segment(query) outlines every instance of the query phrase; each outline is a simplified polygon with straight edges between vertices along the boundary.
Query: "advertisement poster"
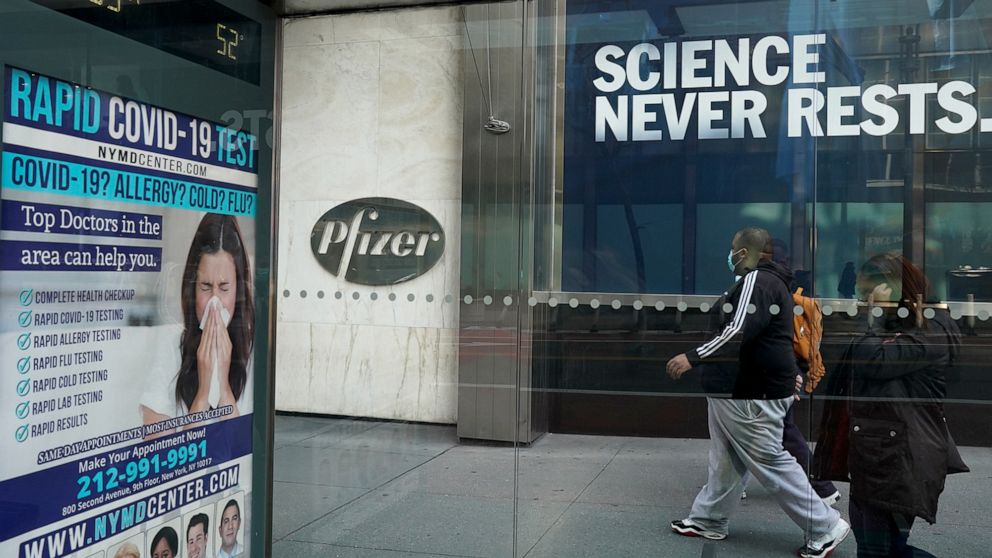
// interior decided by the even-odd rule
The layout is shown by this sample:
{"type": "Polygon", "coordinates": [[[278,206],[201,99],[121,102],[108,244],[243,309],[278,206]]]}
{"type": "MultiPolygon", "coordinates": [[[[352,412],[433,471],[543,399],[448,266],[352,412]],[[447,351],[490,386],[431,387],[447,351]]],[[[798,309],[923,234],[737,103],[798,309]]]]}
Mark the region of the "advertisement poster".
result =
{"type": "Polygon", "coordinates": [[[242,555],[249,548],[254,317],[253,296],[257,148],[255,136],[209,121],[18,68],[4,67],[3,145],[0,166],[0,349],[0,556],[29,558],[224,557],[242,555]]]}

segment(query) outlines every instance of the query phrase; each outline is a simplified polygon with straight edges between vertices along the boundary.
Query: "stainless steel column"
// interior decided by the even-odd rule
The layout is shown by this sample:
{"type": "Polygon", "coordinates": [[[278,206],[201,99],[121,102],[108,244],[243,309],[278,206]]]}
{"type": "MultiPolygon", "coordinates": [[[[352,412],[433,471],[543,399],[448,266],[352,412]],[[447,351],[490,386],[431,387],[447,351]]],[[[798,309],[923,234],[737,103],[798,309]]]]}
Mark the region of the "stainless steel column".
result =
{"type": "Polygon", "coordinates": [[[461,256],[461,282],[458,417],[458,435],[463,438],[529,443],[543,431],[534,423],[531,393],[532,314],[528,299],[533,289],[534,212],[531,147],[533,143],[533,51],[528,33],[537,6],[533,1],[468,5],[464,9],[470,41],[466,41],[461,256]],[[491,115],[510,123],[512,130],[498,136],[482,128],[491,115]],[[488,101],[491,89],[492,115],[488,101]]]}

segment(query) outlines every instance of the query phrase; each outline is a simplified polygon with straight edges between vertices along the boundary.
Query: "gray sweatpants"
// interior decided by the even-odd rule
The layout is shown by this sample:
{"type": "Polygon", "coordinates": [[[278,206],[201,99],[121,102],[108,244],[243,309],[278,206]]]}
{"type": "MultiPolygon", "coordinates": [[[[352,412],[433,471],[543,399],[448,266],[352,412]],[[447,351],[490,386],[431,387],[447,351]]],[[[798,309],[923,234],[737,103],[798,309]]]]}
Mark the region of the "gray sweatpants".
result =
{"type": "Polygon", "coordinates": [[[814,492],[804,471],[794,458],[784,450],[782,443],[784,416],[793,402],[792,397],[778,400],[749,400],[708,398],[709,430],[711,441],[709,460],[708,480],[694,501],[689,519],[706,529],[724,534],[728,532],[729,515],[739,503],[742,486],[742,476],[747,470],[773,495],[782,509],[811,538],[826,534],[836,523],[840,517],[838,512],[824,503],[814,492]]]}

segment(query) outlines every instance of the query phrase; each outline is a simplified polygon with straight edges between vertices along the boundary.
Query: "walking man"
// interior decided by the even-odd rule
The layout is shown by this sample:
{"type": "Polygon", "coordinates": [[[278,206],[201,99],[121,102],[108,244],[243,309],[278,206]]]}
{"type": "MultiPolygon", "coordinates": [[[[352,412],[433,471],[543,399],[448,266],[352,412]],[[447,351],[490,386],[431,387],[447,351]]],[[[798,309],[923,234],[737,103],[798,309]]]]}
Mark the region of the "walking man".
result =
{"type": "Polygon", "coordinates": [[[796,391],[796,361],[792,346],[793,328],[793,302],[788,287],[793,276],[788,268],[772,261],[772,240],[768,232],[759,228],[745,228],[735,233],[728,258],[728,267],[741,278],[728,293],[727,300],[732,307],[726,324],[718,334],[696,349],[672,358],[667,365],[668,375],[677,380],[693,367],[704,363],[737,359],[736,376],[731,379],[731,399],[708,397],[709,430],[711,442],[707,483],[696,497],[688,517],[671,523],[672,530],[682,535],[719,540],[726,539],[730,514],[739,501],[744,473],[749,472],[773,495],[782,509],[805,533],[806,542],[799,552],[802,558],[819,558],[829,555],[850,532],[850,526],[837,512],[815,496],[806,474],[794,457],[785,451],[782,444],[785,417],[793,402],[796,391]]]}

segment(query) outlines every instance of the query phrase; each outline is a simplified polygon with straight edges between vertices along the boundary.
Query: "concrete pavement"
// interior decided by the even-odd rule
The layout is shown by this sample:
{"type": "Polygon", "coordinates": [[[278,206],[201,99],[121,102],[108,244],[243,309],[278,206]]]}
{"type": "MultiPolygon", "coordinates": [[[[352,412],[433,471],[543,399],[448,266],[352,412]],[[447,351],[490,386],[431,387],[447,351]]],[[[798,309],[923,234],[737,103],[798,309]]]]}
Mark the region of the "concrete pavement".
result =
{"type": "MultiPolygon", "coordinates": [[[[706,479],[707,440],[547,434],[528,448],[459,443],[454,427],[345,419],[279,415],[276,420],[273,518],[273,555],[278,558],[339,557],[508,557],[514,554],[513,532],[516,527],[516,557],[594,557],[619,556],[768,558],[794,556],[803,539],[800,530],[786,518],[763,488],[753,482],[725,541],[713,542],[676,536],[667,527],[670,520],[686,516],[693,498],[706,479]]],[[[992,448],[960,448],[973,473],[949,476],[936,526],[917,520],[910,542],[941,557],[963,558],[992,556],[992,448]]],[[[856,556],[853,534],[833,555],[837,558],[856,556]]],[[[847,495],[837,504],[846,517],[847,495]]]]}

